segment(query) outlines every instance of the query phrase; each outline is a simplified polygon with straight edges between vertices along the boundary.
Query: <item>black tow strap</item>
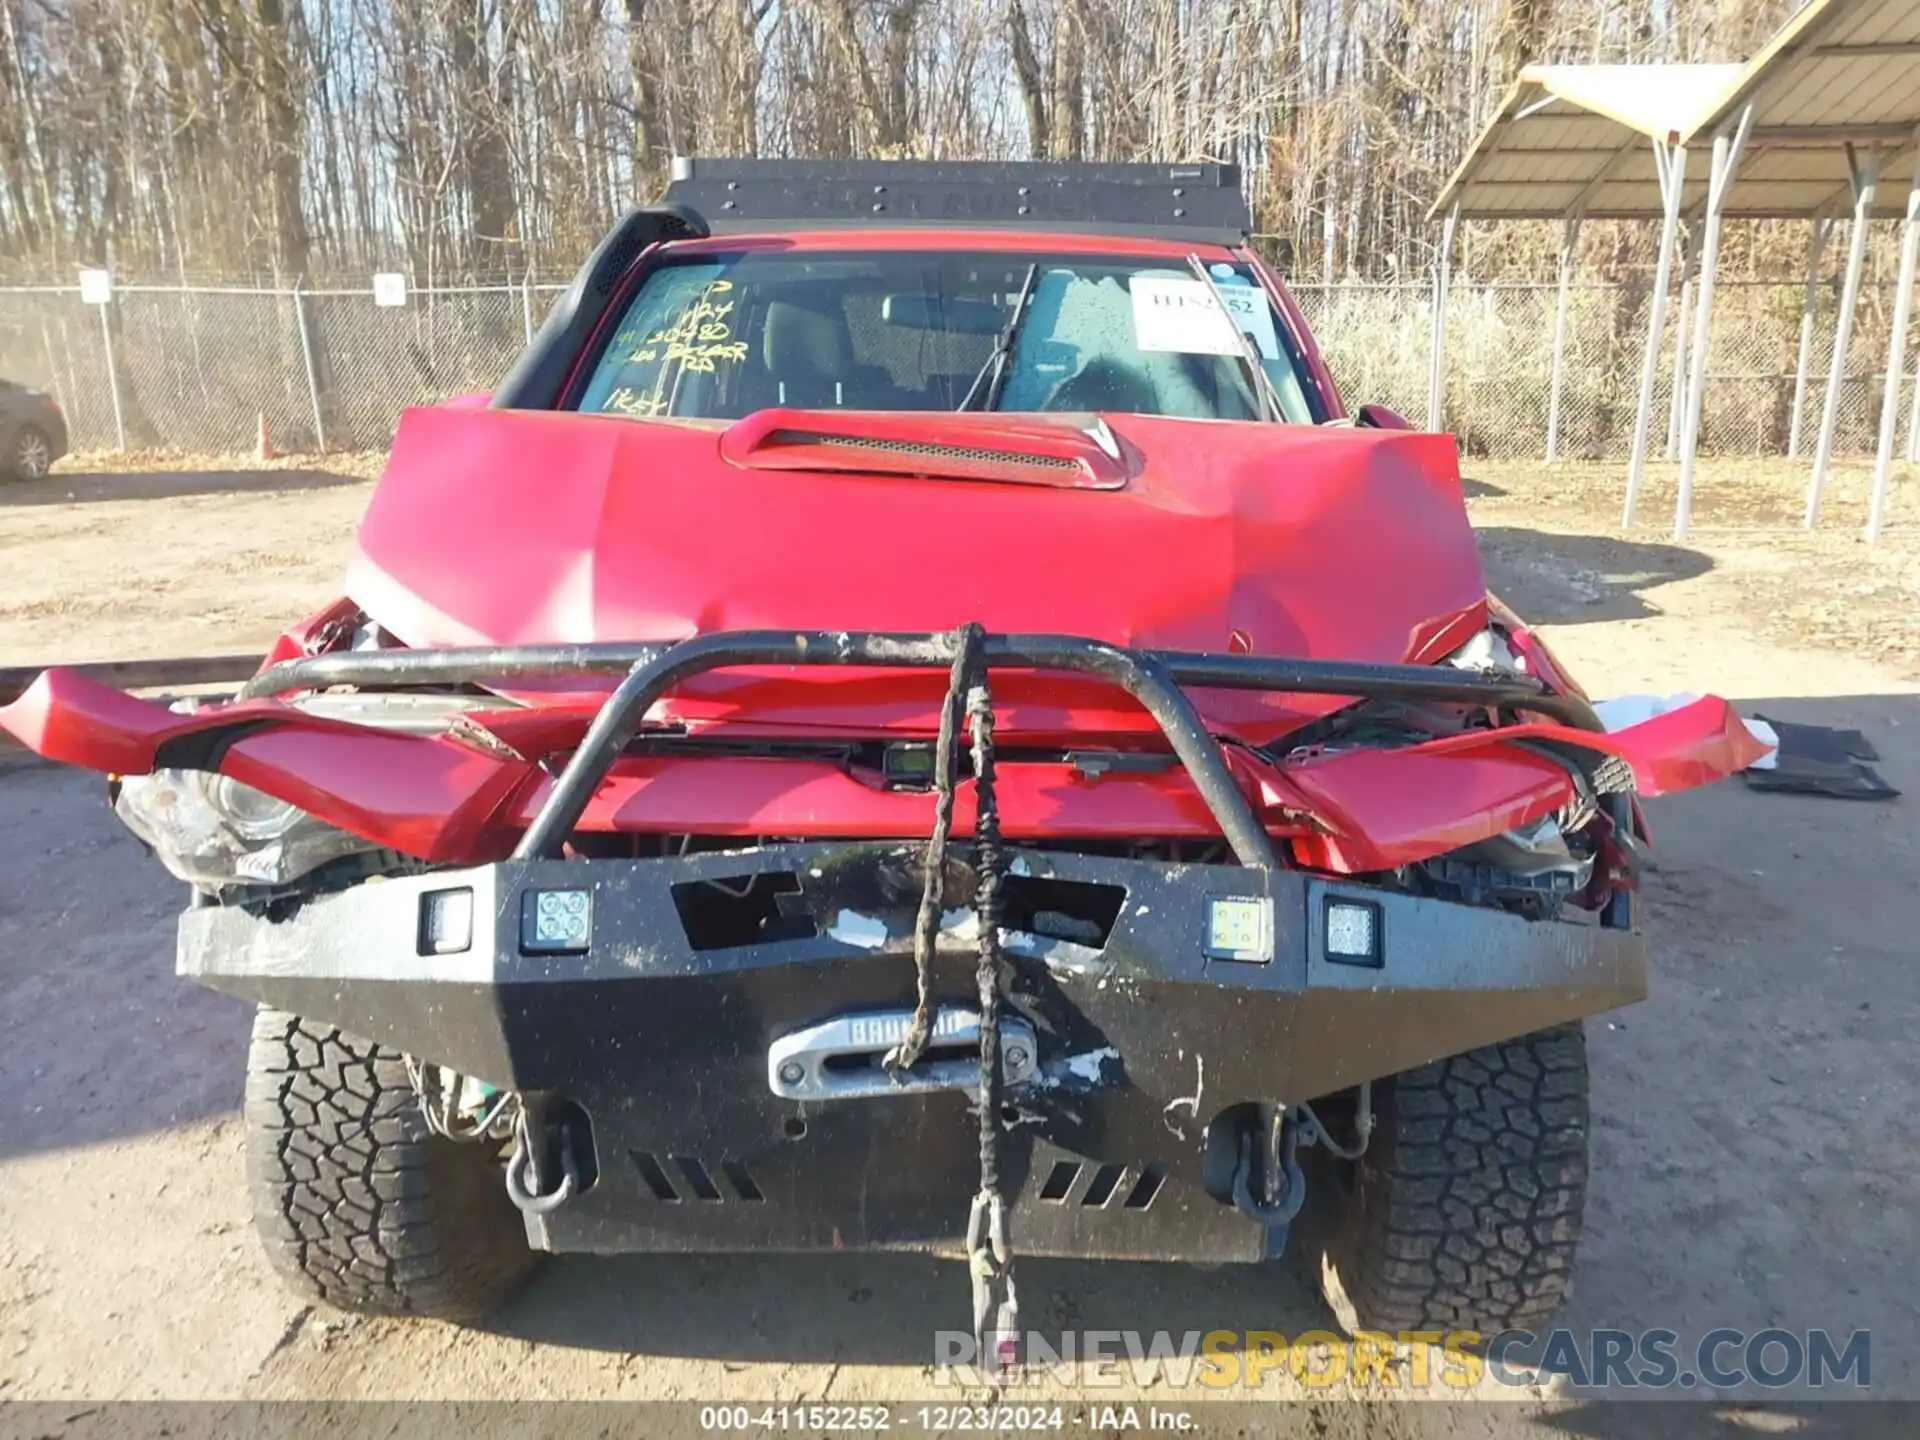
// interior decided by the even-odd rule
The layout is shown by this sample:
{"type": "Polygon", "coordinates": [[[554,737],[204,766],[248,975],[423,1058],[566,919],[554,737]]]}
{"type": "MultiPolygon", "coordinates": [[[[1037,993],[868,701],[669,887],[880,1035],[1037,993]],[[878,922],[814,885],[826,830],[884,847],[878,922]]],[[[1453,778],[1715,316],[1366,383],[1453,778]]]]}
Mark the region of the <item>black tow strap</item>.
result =
{"type": "Polygon", "coordinates": [[[978,930],[979,1066],[978,1090],[980,1186],[970,1208],[966,1244],[972,1292],[976,1364],[993,1380],[1005,1379],[1018,1358],[1018,1318],[1006,1205],[999,1186],[1002,1086],[999,1025],[1003,962],[1000,945],[1001,887],[1006,861],[996,812],[993,702],[983,657],[984,630],[970,622],[954,632],[954,657],[935,750],[935,816],[923,861],[923,892],[915,930],[916,1008],[905,1037],[882,1061],[889,1073],[907,1070],[920,1059],[929,1038],[933,1019],[932,968],[945,896],[945,867],[958,774],[957,741],[963,713],[969,725],[976,792],[976,886],[973,906],[978,930]]]}

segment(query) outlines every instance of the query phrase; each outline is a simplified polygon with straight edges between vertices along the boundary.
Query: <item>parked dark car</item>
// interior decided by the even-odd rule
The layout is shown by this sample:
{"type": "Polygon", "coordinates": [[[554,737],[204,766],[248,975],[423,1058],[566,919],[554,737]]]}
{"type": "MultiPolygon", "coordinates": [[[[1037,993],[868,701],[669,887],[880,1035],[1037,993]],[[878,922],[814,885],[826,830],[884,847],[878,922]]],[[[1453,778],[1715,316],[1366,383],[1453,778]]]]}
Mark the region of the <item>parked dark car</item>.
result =
{"type": "Polygon", "coordinates": [[[64,414],[52,395],[0,378],[0,479],[40,479],[68,450],[68,433],[64,414]]]}

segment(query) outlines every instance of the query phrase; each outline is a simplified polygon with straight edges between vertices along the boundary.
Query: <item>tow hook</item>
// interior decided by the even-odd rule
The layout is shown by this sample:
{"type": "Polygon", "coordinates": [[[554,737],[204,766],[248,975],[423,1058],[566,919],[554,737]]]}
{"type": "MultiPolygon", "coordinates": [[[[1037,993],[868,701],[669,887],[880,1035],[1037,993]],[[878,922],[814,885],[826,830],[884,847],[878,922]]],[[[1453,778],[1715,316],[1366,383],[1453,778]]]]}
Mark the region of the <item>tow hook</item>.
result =
{"type": "Polygon", "coordinates": [[[1232,1195],[1236,1208],[1250,1219],[1268,1226],[1287,1225],[1295,1218],[1304,1204],[1306,1187],[1304,1175],[1297,1158],[1302,1120],[1287,1110],[1279,1119],[1277,1137],[1269,1173],[1277,1171],[1283,1178],[1282,1188],[1270,1199],[1256,1199],[1254,1193],[1255,1165],[1255,1125],[1241,1131],[1238,1163],[1232,1176],[1232,1195]]]}
{"type": "Polygon", "coordinates": [[[574,1196],[579,1186],[578,1166],[564,1124],[559,1129],[560,1174],[549,1175],[543,1160],[548,1148],[544,1118],[536,1107],[523,1103],[515,1127],[514,1147],[507,1162],[505,1180],[507,1192],[514,1205],[525,1213],[543,1215],[556,1211],[574,1196]]]}

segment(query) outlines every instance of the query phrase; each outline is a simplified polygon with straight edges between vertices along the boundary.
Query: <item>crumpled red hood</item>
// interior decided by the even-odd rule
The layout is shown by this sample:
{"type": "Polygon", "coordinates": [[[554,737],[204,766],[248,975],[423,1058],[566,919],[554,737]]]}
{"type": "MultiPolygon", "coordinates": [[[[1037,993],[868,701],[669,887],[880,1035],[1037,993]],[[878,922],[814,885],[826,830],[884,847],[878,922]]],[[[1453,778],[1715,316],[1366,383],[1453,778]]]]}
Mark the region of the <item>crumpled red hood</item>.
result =
{"type": "MultiPolygon", "coordinates": [[[[674,639],[721,629],[946,630],[972,619],[995,631],[1072,633],[1144,648],[1226,650],[1377,662],[1430,661],[1484,623],[1485,586],[1449,436],[1111,416],[1128,478],[1116,489],[746,466],[723,456],[722,428],[569,414],[418,409],[407,412],[360,532],[347,592],[371,616],[410,647],[674,639]]],[[[811,671],[714,674],[690,685],[673,703],[680,716],[847,729],[852,708],[860,729],[930,725],[944,676],[811,671]]],[[[1007,681],[995,683],[1012,729],[1139,728],[1140,711],[1082,680],[1007,681]]],[[[1259,742],[1345,700],[1200,692],[1193,697],[1214,727],[1259,742]]],[[[1035,434],[1033,417],[927,415],[926,436],[949,445],[1015,452],[1035,434]]],[[[823,411],[805,418],[820,432],[860,419],[823,411]]]]}

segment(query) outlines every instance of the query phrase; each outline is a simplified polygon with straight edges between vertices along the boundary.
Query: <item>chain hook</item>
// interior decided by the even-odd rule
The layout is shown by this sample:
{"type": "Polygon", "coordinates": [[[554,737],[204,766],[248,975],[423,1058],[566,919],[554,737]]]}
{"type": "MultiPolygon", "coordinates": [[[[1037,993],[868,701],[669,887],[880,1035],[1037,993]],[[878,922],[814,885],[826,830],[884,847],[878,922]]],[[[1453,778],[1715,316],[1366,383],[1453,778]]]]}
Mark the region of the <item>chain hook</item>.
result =
{"type": "Polygon", "coordinates": [[[976,1364],[991,1385],[1004,1385],[1018,1366],[1020,1341],[1017,1296],[1014,1287],[1004,1199],[996,1192],[984,1190],[974,1197],[969,1219],[967,1249],[972,1291],[976,1364]]]}

